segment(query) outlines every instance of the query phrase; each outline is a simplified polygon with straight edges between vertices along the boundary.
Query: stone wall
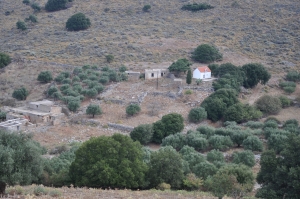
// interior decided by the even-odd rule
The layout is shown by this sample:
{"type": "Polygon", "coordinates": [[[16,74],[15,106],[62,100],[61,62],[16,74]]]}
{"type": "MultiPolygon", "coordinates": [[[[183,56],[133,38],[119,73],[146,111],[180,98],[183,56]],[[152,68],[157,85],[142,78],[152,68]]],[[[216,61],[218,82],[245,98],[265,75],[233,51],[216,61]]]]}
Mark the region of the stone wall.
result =
{"type": "Polygon", "coordinates": [[[130,132],[135,128],[133,127],[128,126],[124,125],[123,125],[112,123],[108,123],[108,125],[109,127],[117,129],[121,131],[126,131],[130,132]]]}

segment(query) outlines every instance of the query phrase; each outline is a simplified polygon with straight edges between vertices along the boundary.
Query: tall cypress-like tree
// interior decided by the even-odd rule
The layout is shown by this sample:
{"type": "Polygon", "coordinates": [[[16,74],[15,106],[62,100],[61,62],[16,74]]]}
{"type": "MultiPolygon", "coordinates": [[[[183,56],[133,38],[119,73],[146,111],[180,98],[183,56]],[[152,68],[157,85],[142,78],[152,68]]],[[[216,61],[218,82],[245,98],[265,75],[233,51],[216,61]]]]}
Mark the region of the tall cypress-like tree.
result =
{"type": "Polygon", "coordinates": [[[186,82],[187,84],[191,84],[192,80],[192,74],[190,69],[189,68],[187,75],[186,82]]]}

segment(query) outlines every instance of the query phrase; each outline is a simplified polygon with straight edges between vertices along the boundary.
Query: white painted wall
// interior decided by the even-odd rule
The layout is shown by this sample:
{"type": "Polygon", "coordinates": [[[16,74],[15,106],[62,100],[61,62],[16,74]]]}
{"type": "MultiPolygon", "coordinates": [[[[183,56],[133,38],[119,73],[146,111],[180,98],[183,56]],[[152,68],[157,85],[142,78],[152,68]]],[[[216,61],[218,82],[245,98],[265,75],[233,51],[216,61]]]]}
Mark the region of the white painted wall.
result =
{"type": "Polygon", "coordinates": [[[204,79],[211,78],[211,72],[206,72],[202,73],[197,69],[196,68],[193,72],[193,78],[198,79],[204,79]]]}

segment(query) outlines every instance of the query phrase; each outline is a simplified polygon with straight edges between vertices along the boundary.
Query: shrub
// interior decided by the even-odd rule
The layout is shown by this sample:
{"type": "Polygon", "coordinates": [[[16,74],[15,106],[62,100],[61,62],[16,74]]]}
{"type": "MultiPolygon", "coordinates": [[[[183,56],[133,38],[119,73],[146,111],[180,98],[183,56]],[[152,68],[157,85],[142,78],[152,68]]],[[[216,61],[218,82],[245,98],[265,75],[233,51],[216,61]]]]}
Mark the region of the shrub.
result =
{"type": "Polygon", "coordinates": [[[234,152],[232,156],[233,156],[233,163],[238,164],[242,163],[243,164],[247,166],[252,167],[255,165],[255,159],[254,155],[252,151],[243,151],[239,152],[234,152]]]}
{"type": "Polygon", "coordinates": [[[78,74],[83,72],[83,69],[79,67],[76,67],[73,71],[74,76],[75,75],[79,75],[78,74]]]}
{"type": "Polygon", "coordinates": [[[140,106],[137,104],[130,104],[130,105],[126,107],[126,114],[130,116],[132,116],[140,112],[141,110],[140,106]]]}
{"type": "Polygon", "coordinates": [[[41,82],[42,83],[46,83],[50,82],[53,78],[52,77],[52,73],[49,71],[43,71],[39,73],[37,80],[41,82]]]}
{"type": "Polygon", "coordinates": [[[258,109],[266,113],[271,114],[276,114],[280,111],[282,106],[281,103],[280,99],[277,98],[269,95],[265,95],[261,97],[256,101],[256,105],[258,109]]]}
{"type": "Polygon", "coordinates": [[[92,115],[94,119],[95,114],[96,115],[101,115],[102,113],[102,111],[99,105],[94,104],[90,104],[87,108],[86,110],[86,114],[92,115]]]}
{"type": "Polygon", "coordinates": [[[212,76],[213,76],[217,77],[218,75],[218,71],[219,65],[217,64],[209,64],[208,66],[211,71],[212,76]]]}
{"type": "Polygon", "coordinates": [[[188,118],[190,122],[194,122],[195,123],[200,122],[206,119],[207,117],[207,113],[204,108],[200,107],[196,108],[194,108],[190,110],[188,117],[188,118]]]}
{"type": "Polygon", "coordinates": [[[195,165],[192,169],[196,176],[205,180],[208,176],[212,176],[218,171],[217,167],[213,164],[208,162],[209,161],[203,161],[205,162],[201,162],[195,165]]]}
{"type": "Polygon", "coordinates": [[[264,150],[263,149],[263,144],[261,140],[256,136],[248,136],[243,142],[243,146],[245,150],[260,151],[264,150]]]}
{"type": "Polygon", "coordinates": [[[29,5],[30,3],[30,1],[28,0],[23,0],[22,3],[26,5],[29,5]]]}
{"type": "Polygon", "coordinates": [[[262,122],[254,121],[249,121],[245,124],[248,128],[249,127],[253,129],[259,129],[263,128],[264,124],[262,122]]]}
{"type": "Polygon", "coordinates": [[[196,61],[202,62],[205,63],[210,63],[210,62],[222,60],[222,55],[218,50],[218,49],[213,46],[207,44],[203,44],[199,46],[198,46],[193,53],[192,58],[193,59],[196,61]]]}
{"type": "Polygon", "coordinates": [[[55,189],[53,189],[49,191],[49,195],[52,197],[60,197],[62,194],[59,190],[55,189]]]}
{"type": "Polygon", "coordinates": [[[47,195],[48,194],[48,190],[47,192],[46,188],[42,187],[44,186],[38,185],[40,186],[36,186],[33,191],[33,193],[37,196],[47,195]]]}
{"type": "Polygon", "coordinates": [[[76,31],[88,29],[91,25],[90,19],[86,17],[83,13],[78,13],[73,15],[67,20],[66,25],[67,30],[72,31],[76,31]]]}
{"type": "Polygon", "coordinates": [[[71,88],[69,84],[63,84],[60,88],[61,91],[63,91],[71,88]]]}
{"type": "Polygon", "coordinates": [[[65,84],[71,84],[72,80],[70,78],[66,78],[62,80],[62,83],[65,84]]]}
{"type": "Polygon", "coordinates": [[[169,71],[174,72],[175,72],[178,77],[179,73],[184,72],[184,73],[189,70],[191,65],[193,65],[185,58],[181,59],[179,59],[175,62],[174,62],[168,67],[169,71]]]}
{"type": "Polygon", "coordinates": [[[283,128],[285,130],[295,134],[299,134],[300,132],[298,121],[294,119],[289,119],[291,120],[288,120],[284,123],[283,128]]]}
{"type": "Polygon", "coordinates": [[[166,183],[160,183],[156,188],[159,190],[163,191],[168,190],[172,189],[171,188],[171,185],[166,183]]]}
{"type": "Polygon", "coordinates": [[[16,24],[17,28],[23,30],[21,31],[27,30],[27,27],[24,21],[18,21],[16,24]]]}
{"type": "MultiPolygon", "coordinates": [[[[69,173],[73,182],[74,182],[76,186],[102,187],[123,188],[139,188],[144,186],[145,174],[147,167],[145,163],[143,163],[143,153],[141,144],[133,141],[130,137],[119,134],[115,134],[112,136],[103,136],[92,138],[81,145],[80,147],[76,152],[76,156],[70,167],[69,173]],[[97,175],[93,174],[97,173],[97,175]]],[[[151,162],[153,158],[151,154],[151,162]]]]}
{"type": "Polygon", "coordinates": [[[63,10],[61,9],[66,9],[66,5],[68,1],[66,0],[48,0],[45,6],[45,10],[50,12],[54,11],[63,10]]]}
{"type": "Polygon", "coordinates": [[[186,145],[187,145],[187,140],[185,135],[181,133],[177,133],[177,134],[170,135],[166,137],[163,139],[162,140],[161,146],[171,146],[175,149],[179,151],[180,150],[186,145]]]}
{"type": "Polygon", "coordinates": [[[206,135],[207,139],[208,138],[214,135],[215,133],[215,128],[208,126],[201,126],[196,129],[196,130],[202,134],[206,135]]]}
{"type": "Polygon", "coordinates": [[[272,120],[269,120],[265,121],[263,128],[265,129],[266,128],[274,128],[274,129],[278,128],[278,124],[277,121],[270,119],[272,120]]]}
{"type": "Polygon", "coordinates": [[[19,89],[15,89],[12,95],[12,97],[18,100],[26,100],[26,99],[29,94],[28,90],[26,88],[22,87],[19,89]]]}
{"type": "Polygon", "coordinates": [[[297,87],[291,87],[287,86],[289,87],[283,87],[283,88],[285,92],[290,94],[294,92],[295,92],[296,88],[297,87]]]}
{"type": "Polygon", "coordinates": [[[48,96],[52,96],[53,94],[54,93],[58,91],[57,87],[55,86],[51,86],[48,90],[47,92],[48,96]]]}
{"type": "Polygon", "coordinates": [[[80,106],[80,102],[76,100],[71,100],[73,101],[69,101],[68,104],[68,109],[71,111],[76,112],[77,110],[80,106]]]}
{"type": "Polygon", "coordinates": [[[262,64],[254,63],[249,63],[251,64],[246,64],[242,66],[242,69],[245,75],[244,81],[243,84],[245,88],[251,88],[255,87],[258,83],[265,84],[268,82],[271,77],[271,75],[265,68],[262,64]]]}
{"type": "Polygon", "coordinates": [[[185,95],[191,95],[193,93],[192,90],[187,90],[183,93],[185,93],[185,95]]]}
{"type": "Polygon", "coordinates": [[[224,118],[225,121],[234,121],[238,123],[241,123],[249,120],[253,120],[258,119],[262,117],[262,113],[260,111],[253,107],[247,104],[238,103],[231,106],[225,111],[224,118]]]}
{"type": "Polygon", "coordinates": [[[105,56],[108,63],[110,63],[114,60],[114,56],[110,54],[105,56]]]}
{"type": "Polygon", "coordinates": [[[219,162],[225,162],[225,159],[223,153],[218,150],[216,150],[214,149],[207,153],[207,161],[212,162],[210,163],[219,162]]]}
{"type": "Polygon", "coordinates": [[[214,8],[214,7],[206,3],[202,3],[198,4],[196,3],[192,3],[194,4],[189,4],[185,5],[180,9],[185,10],[192,11],[194,12],[202,10],[210,9],[214,8]]]}
{"type": "Polygon", "coordinates": [[[293,93],[295,91],[296,87],[296,83],[295,83],[291,81],[289,82],[282,82],[278,85],[286,92],[289,93],[293,93]]]}
{"type": "Polygon", "coordinates": [[[94,88],[90,89],[87,89],[86,92],[86,96],[90,98],[96,97],[98,93],[98,91],[94,88]]]}
{"type": "Polygon", "coordinates": [[[58,83],[62,83],[62,82],[65,78],[65,76],[61,74],[57,76],[54,80],[58,83]]]}
{"type": "Polygon", "coordinates": [[[80,78],[78,76],[74,76],[72,79],[73,87],[74,85],[75,82],[80,82],[80,78]]]}
{"type": "Polygon", "coordinates": [[[6,112],[1,112],[1,109],[0,112],[0,121],[2,121],[6,120],[6,112]]]}
{"type": "Polygon", "coordinates": [[[134,128],[132,132],[131,130],[130,136],[134,141],[138,141],[142,144],[149,144],[147,143],[151,142],[153,134],[153,125],[151,124],[143,124],[134,128]]]}
{"type": "Polygon", "coordinates": [[[206,138],[204,138],[203,134],[197,133],[198,132],[194,133],[189,133],[186,138],[187,140],[187,144],[192,147],[196,149],[197,150],[201,151],[202,150],[206,150],[208,147],[209,146],[208,141],[206,138]]]}
{"type": "Polygon", "coordinates": [[[30,15],[28,19],[30,21],[34,23],[37,23],[38,21],[36,16],[34,15],[30,15]]]}
{"type": "Polygon", "coordinates": [[[211,136],[208,141],[211,146],[213,149],[226,150],[233,146],[233,143],[229,136],[213,135],[215,136],[211,136]]]}
{"type": "Polygon", "coordinates": [[[145,12],[149,12],[149,11],[151,8],[151,6],[149,5],[145,5],[143,8],[144,13],[145,12]]]}
{"type": "Polygon", "coordinates": [[[0,69],[6,67],[7,65],[11,63],[11,59],[9,55],[5,53],[0,52],[0,69]]]}
{"type": "Polygon", "coordinates": [[[107,84],[109,81],[109,77],[105,76],[101,76],[103,77],[100,77],[99,82],[103,84],[107,84]]]}
{"type": "Polygon", "coordinates": [[[38,12],[41,11],[41,8],[39,4],[35,3],[33,3],[32,5],[31,3],[31,8],[35,10],[34,11],[38,12]]]}
{"type": "Polygon", "coordinates": [[[286,78],[289,82],[290,81],[296,82],[300,80],[300,74],[296,71],[289,71],[286,76],[286,78]]]}
{"type": "Polygon", "coordinates": [[[202,179],[197,177],[194,173],[190,173],[188,174],[187,174],[185,179],[183,180],[183,184],[186,189],[191,190],[199,190],[203,184],[203,180],[202,179]]]}
{"type": "Polygon", "coordinates": [[[289,133],[287,132],[283,132],[283,131],[281,132],[273,132],[268,138],[268,142],[267,142],[269,151],[271,149],[272,149],[278,154],[282,151],[283,151],[285,147],[285,143],[288,138],[289,133]]]}
{"type": "Polygon", "coordinates": [[[281,101],[282,108],[285,108],[291,106],[292,101],[285,96],[281,95],[283,96],[279,96],[279,100],[281,101]]]}
{"type": "Polygon", "coordinates": [[[241,131],[237,130],[238,131],[233,131],[233,132],[230,136],[230,137],[233,142],[233,143],[238,145],[239,148],[240,146],[243,142],[249,135],[249,133],[244,130],[241,131]]]}

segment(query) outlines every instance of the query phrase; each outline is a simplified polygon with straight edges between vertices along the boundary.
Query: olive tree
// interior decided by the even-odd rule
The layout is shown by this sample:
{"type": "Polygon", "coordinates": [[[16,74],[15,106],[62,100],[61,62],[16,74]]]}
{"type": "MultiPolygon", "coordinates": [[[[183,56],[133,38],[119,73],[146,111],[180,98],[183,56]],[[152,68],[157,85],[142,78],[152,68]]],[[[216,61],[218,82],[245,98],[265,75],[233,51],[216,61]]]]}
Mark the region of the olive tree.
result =
{"type": "Polygon", "coordinates": [[[86,110],[86,114],[92,115],[93,119],[95,115],[101,115],[102,113],[102,111],[99,105],[94,104],[90,104],[87,108],[86,110]]]}

